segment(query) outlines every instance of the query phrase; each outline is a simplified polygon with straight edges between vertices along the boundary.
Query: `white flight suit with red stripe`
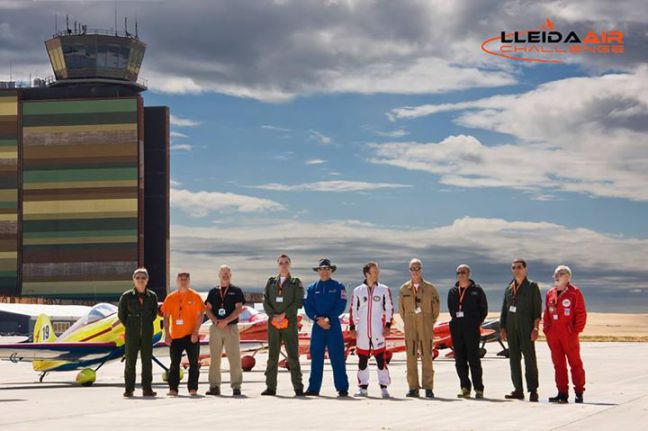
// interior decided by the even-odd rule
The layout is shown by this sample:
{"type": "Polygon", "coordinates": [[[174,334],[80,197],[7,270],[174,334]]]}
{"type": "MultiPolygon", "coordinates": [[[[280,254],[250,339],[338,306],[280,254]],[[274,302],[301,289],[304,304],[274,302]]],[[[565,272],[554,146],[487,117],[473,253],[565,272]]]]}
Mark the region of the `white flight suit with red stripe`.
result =
{"type": "MultiPolygon", "coordinates": [[[[389,287],[379,283],[370,288],[364,283],[354,289],[351,302],[350,313],[350,320],[357,333],[356,342],[356,351],[358,355],[368,356],[373,352],[374,356],[385,353],[386,345],[383,329],[391,326],[393,314],[393,305],[391,293],[389,287]]],[[[380,385],[387,386],[390,382],[389,372],[385,362],[383,369],[378,368],[378,379],[380,385]]],[[[368,385],[370,371],[366,368],[358,370],[358,380],[360,385],[368,385]]]]}

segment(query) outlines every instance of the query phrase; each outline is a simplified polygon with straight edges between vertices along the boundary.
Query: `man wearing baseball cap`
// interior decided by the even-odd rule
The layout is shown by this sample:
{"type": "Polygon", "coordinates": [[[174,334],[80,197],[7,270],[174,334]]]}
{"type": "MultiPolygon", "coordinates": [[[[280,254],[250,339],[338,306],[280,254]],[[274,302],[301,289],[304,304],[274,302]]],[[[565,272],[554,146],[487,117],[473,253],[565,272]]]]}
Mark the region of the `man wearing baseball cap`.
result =
{"type": "Polygon", "coordinates": [[[136,366],[138,353],[140,354],[142,371],[141,373],[143,396],[153,397],[157,394],[152,389],[152,352],[154,328],[154,324],[157,314],[157,295],[153,291],[146,288],[149,278],[146,268],[137,268],[133,274],[134,288],[127,291],[121,295],[118,307],[118,318],[125,329],[125,367],[124,371],[125,385],[124,397],[132,397],[134,392],[136,377],[136,366]]]}
{"type": "Polygon", "coordinates": [[[320,280],[310,285],[307,289],[307,294],[304,304],[304,310],[313,323],[310,347],[311,362],[311,370],[308,389],[305,395],[318,397],[322,382],[325,350],[328,350],[334,376],[334,383],[340,397],[348,396],[349,383],[346,371],[343,336],[339,316],[344,312],[347,302],[346,287],[330,277],[336,270],[336,266],[331,264],[329,259],[320,259],[318,266],[312,269],[319,274],[320,280]]]}

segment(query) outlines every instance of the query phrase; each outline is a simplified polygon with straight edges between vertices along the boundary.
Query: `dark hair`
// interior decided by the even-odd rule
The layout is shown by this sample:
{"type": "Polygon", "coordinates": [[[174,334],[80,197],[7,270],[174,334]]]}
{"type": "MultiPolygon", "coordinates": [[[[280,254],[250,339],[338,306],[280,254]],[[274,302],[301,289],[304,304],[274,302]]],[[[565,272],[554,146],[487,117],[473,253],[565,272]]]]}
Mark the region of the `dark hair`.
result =
{"type": "Polygon", "coordinates": [[[515,258],[512,263],[514,264],[517,263],[521,263],[524,268],[525,268],[527,267],[527,263],[524,259],[520,258],[515,258]]]}
{"type": "Polygon", "coordinates": [[[291,263],[291,260],[289,256],[285,254],[281,254],[277,259],[277,263],[278,262],[283,258],[287,259],[289,263],[290,261],[291,263]]]}
{"type": "Polygon", "coordinates": [[[363,275],[365,276],[369,273],[371,268],[374,267],[378,267],[377,263],[373,261],[371,261],[369,262],[363,266],[363,275]]]}

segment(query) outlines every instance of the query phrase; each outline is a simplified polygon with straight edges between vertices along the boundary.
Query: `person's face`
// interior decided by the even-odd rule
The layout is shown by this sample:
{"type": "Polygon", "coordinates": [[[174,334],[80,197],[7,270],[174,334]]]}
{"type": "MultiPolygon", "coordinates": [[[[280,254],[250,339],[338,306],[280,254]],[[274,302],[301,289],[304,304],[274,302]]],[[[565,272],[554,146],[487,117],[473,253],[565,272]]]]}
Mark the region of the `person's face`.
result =
{"type": "Polygon", "coordinates": [[[187,274],[181,274],[177,276],[177,284],[178,288],[188,288],[189,286],[190,280],[190,276],[187,274]]]}
{"type": "Polygon", "coordinates": [[[227,286],[230,284],[231,278],[231,272],[228,268],[224,268],[219,270],[219,277],[221,286],[227,286]]]}
{"type": "Polygon", "coordinates": [[[417,263],[413,263],[409,268],[410,274],[413,280],[414,279],[420,279],[421,277],[422,271],[422,267],[417,263]]]}
{"type": "Polygon", "coordinates": [[[135,275],[133,279],[135,288],[140,292],[143,292],[146,288],[148,281],[148,277],[146,277],[143,273],[139,273],[135,275]]]}
{"type": "Polygon", "coordinates": [[[559,287],[563,287],[567,285],[570,281],[570,277],[568,273],[566,272],[559,272],[554,276],[555,284],[555,285],[559,287]]]}
{"type": "Polygon", "coordinates": [[[319,268],[318,269],[318,273],[320,277],[321,280],[326,281],[324,280],[329,280],[331,277],[332,270],[328,267],[321,267],[319,268]]]}
{"type": "Polygon", "coordinates": [[[460,283],[468,281],[469,279],[470,274],[467,268],[460,268],[457,272],[457,279],[460,283]]]}
{"type": "Polygon", "coordinates": [[[512,269],[512,273],[515,278],[523,278],[527,275],[527,270],[521,262],[514,262],[511,267],[512,269]]]}
{"type": "Polygon", "coordinates": [[[366,275],[367,280],[373,282],[377,282],[379,278],[379,268],[376,266],[372,267],[371,267],[366,275]]]}
{"type": "Polygon", "coordinates": [[[291,265],[291,263],[289,259],[285,258],[280,258],[278,262],[278,267],[280,272],[289,272],[291,265]]]}

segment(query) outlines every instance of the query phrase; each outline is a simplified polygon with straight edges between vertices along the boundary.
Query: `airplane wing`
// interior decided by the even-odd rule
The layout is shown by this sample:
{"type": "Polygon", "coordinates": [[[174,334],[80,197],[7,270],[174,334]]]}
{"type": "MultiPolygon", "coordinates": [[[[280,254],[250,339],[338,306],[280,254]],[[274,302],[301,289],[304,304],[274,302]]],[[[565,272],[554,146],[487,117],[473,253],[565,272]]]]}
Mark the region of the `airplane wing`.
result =
{"type": "Polygon", "coordinates": [[[58,360],[72,362],[76,362],[101,358],[112,352],[117,348],[115,343],[69,342],[71,343],[26,343],[0,344],[0,359],[16,362],[24,361],[29,362],[43,360],[58,360]]]}

